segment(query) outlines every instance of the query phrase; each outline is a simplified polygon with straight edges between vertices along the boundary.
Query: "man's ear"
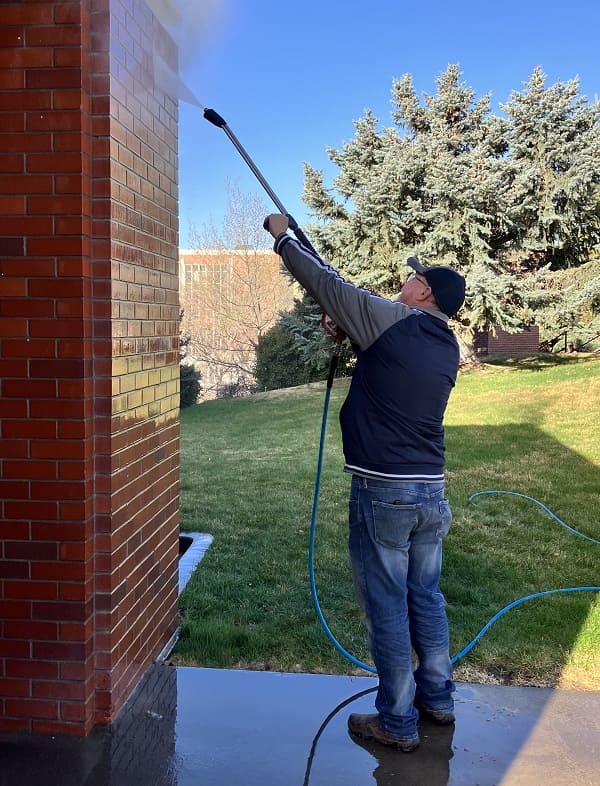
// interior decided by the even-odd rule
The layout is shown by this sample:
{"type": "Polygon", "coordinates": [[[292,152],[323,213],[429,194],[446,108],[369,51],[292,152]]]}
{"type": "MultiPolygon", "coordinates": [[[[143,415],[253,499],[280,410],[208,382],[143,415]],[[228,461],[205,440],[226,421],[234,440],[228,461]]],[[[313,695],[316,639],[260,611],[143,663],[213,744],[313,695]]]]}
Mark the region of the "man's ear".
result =
{"type": "Polygon", "coordinates": [[[421,305],[431,305],[433,301],[435,305],[435,301],[431,287],[423,285],[423,289],[414,295],[421,305]]]}
{"type": "Polygon", "coordinates": [[[427,294],[424,298],[422,302],[423,305],[426,305],[434,310],[441,311],[441,310],[430,288],[428,289],[427,294]]]}

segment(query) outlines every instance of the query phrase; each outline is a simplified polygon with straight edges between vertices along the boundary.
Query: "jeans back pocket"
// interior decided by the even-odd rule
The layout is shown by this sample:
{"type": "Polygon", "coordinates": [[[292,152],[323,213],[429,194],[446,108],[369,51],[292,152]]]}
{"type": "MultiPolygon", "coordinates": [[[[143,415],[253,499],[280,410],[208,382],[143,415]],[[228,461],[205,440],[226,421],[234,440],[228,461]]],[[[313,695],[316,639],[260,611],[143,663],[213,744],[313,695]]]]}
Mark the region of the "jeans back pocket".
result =
{"type": "Polygon", "coordinates": [[[418,504],[387,503],[374,500],[372,504],[373,522],[373,532],[375,541],[386,548],[401,549],[407,545],[411,533],[418,523],[419,509],[418,504]]]}

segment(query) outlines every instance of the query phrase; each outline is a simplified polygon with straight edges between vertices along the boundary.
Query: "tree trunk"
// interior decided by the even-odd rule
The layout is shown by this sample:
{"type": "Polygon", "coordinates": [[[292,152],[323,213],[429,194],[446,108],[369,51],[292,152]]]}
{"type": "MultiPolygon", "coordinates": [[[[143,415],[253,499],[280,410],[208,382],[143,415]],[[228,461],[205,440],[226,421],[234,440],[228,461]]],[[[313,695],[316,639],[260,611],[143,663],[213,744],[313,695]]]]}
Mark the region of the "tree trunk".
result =
{"type": "Polygon", "coordinates": [[[456,336],[459,344],[460,354],[460,367],[479,366],[481,362],[475,351],[472,334],[466,332],[462,333],[457,331],[456,336]]]}

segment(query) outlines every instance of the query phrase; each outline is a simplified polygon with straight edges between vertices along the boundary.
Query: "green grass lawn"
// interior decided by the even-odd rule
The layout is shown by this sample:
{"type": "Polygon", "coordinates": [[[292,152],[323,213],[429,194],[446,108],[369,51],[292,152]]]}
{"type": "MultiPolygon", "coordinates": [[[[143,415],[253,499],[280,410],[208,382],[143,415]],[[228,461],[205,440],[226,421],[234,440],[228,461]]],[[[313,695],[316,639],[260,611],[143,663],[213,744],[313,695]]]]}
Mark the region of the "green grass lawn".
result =
{"type": "MultiPolygon", "coordinates": [[[[489,495],[470,503],[469,495],[482,490],[510,490],[539,499],[566,523],[593,538],[600,539],[600,359],[596,356],[544,356],[486,365],[460,374],[446,416],[447,490],[455,518],[446,542],[442,586],[448,603],[452,654],[462,649],[498,610],[521,596],[556,588],[600,585],[600,546],[572,535],[532,503],[518,497],[489,495]]],[[[172,656],[173,662],[218,667],[337,673],[361,673],[338,653],[321,629],[312,605],[307,568],[308,537],[324,396],[324,383],[237,399],[215,401],[181,411],[181,509],[183,530],[209,532],[214,542],[181,596],[181,637],[172,656]]],[[[456,666],[456,679],[600,689],[600,602],[596,592],[576,592],[529,601],[506,613],[456,666]]],[[[324,616],[339,642],[357,658],[370,663],[363,620],[353,597],[346,546],[348,476],[342,472],[341,444],[337,416],[349,383],[337,379],[331,397],[316,538],[315,573],[324,616]]]]}

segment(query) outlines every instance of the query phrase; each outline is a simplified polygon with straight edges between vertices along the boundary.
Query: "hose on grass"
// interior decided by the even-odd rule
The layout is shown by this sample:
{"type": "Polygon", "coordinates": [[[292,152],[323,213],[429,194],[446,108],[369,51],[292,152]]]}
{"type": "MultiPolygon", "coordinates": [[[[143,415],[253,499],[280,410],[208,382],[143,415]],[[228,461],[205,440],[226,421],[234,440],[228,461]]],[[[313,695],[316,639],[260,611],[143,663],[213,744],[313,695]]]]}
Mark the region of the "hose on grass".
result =
{"type": "MultiPolygon", "coordinates": [[[[314,559],[316,528],[327,420],[331,392],[334,374],[330,373],[327,383],[322,420],[309,535],[308,566],[312,601],[319,621],[325,633],[337,650],[352,664],[368,672],[376,674],[376,669],[358,659],[342,646],[331,631],[323,614],[319,601],[315,580],[314,559]]],[[[555,594],[581,592],[600,592],[600,586],[581,586],[546,590],[522,597],[508,604],[496,613],[464,648],[451,658],[453,665],[467,655],[496,622],[509,611],[531,600],[555,594]]],[[[559,524],[572,534],[583,538],[600,546],[600,541],[582,533],[565,523],[545,505],[532,497],[517,492],[498,490],[479,491],[468,498],[470,502],[483,495],[509,495],[523,498],[533,502],[559,524]]]]}
{"type": "Polygon", "coordinates": [[[530,496],[518,492],[502,490],[488,490],[475,493],[468,498],[471,503],[475,498],[485,495],[508,495],[522,498],[531,501],[539,507],[555,521],[572,534],[584,539],[595,544],[600,545],[600,540],[591,537],[583,533],[568,525],[562,520],[551,510],[545,505],[538,500],[530,496]]]}

